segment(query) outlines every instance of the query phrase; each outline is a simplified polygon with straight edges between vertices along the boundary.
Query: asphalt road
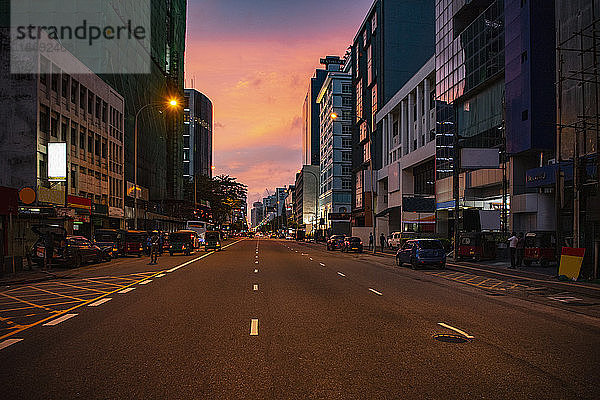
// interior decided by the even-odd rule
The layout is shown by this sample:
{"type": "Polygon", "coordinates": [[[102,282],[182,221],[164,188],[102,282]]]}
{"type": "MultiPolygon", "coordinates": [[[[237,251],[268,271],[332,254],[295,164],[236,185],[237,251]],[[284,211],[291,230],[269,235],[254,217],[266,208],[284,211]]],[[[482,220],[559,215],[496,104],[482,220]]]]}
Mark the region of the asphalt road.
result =
{"type": "MultiPolygon", "coordinates": [[[[62,281],[72,285],[72,293],[29,284],[28,289],[46,295],[85,299],[66,310],[40,311],[39,322],[24,324],[0,337],[0,399],[314,399],[543,399],[597,398],[600,375],[600,320],[593,313],[579,312],[551,299],[537,300],[523,294],[527,290],[517,285],[480,286],[432,270],[418,271],[393,267],[390,259],[328,252],[320,247],[279,240],[254,239],[235,242],[221,252],[182,257],[162,257],[156,266],[147,265],[149,259],[126,259],[78,270],[62,281]],[[99,292],[83,298],[84,290],[99,292]],[[436,340],[435,335],[460,343],[436,340]]],[[[32,294],[11,295],[22,288],[6,288],[0,312],[18,299],[35,305],[47,301],[32,294]]]]}

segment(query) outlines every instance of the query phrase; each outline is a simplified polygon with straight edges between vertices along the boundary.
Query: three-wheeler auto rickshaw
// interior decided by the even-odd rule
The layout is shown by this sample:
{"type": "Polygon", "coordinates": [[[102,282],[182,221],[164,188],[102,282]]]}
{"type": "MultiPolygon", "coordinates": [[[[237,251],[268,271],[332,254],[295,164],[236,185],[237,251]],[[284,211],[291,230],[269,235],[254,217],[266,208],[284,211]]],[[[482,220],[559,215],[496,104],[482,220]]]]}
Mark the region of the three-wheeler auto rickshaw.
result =
{"type": "Polygon", "coordinates": [[[221,249],[221,232],[217,231],[207,231],[205,234],[205,241],[204,243],[206,252],[207,251],[211,250],[220,251],[221,249]]]}
{"type": "Polygon", "coordinates": [[[141,257],[143,253],[145,242],[146,244],[147,233],[143,231],[129,230],[121,233],[118,243],[118,252],[119,256],[137,255],[137,257],[141,257]]]}
{"type": "Polygon", "coordinates": [[[195,251],[199,244],[199,240],[198,235],[195,231],[189,230],[179,230],[169,235],[169,253],[171,256],[175,253],[182,253],[186,255],[190,255],[195,251]]]}
{"type": "Polygon", "coordinates": [[[461,234],[459,239],[458,254],[458,260],[469,258],[475,261],[496,259],[496,241],[491,233],[481,232],[466,232],[461,234]]]}
{"type": "Polygon", "coordinates": [[[556,237],[554,232],[548,231],[536,231],[532,232],[528,232],[525,236],[525,243],[523,263],[527,266],[530,266],[533,262],[537,262],[543,267],[547,266],[552,262],[556,262],[556,237]]]}

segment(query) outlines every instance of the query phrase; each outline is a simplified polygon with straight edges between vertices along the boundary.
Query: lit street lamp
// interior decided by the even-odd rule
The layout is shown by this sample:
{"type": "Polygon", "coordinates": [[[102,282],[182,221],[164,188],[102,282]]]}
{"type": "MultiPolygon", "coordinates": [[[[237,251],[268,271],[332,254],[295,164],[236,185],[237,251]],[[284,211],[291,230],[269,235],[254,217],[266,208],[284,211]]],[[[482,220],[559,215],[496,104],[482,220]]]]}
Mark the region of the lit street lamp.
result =
{"type": "MultiPolygon", "coordinates": [[[[155,106],[159,106],[164,105],[164,102],[151,102],[140,108],[137,112],[135,116],[134,131],[134,193],[135,191],[134,200],[134,227],[137,231],[138,227],[138,217],[137,213],[138,205],[138,191],[137,170],[138,152],[137,148],[138,128],[138,118],[141,112],[147,108],[155,106]]],[[[172,107],[176,107],[178,105],[178,101],[176,99],[172,99],[168,101],[168,106],[172,107]]]]}

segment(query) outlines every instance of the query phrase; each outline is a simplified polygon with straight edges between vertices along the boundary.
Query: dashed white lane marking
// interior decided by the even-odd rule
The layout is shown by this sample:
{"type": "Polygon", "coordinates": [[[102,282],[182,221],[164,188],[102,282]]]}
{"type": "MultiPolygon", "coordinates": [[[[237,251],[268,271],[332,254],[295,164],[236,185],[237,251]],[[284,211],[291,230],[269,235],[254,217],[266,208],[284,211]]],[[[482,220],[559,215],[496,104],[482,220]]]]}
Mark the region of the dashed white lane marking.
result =
{"type": "Polygon", "coordinates": [[[369,288],[369,292],[370,291],[376,294],[377,295],[382,296],[382,293],[372,288],[369,288]]]}
{"type": "Polygon", "coordinates": [[[306,256],[309,254],[303,253],[301,253],[302,256],[306,256]]]}
{"type": "Polygon", "coordinates": [[[258,284],[254,284],[253,287],[253,291],[257,291],[259,290],[259,286],[258,284]]]}
{"type": "Polygon", "coordinates": [[[24,339],[7,339],[1,342],[0,343],[0,350],[1,350],[10,346],[23,340],[24,339]]]}
{"type": "Polygon", "coordinates": [[[145,285],[150,283],[151,282],[153,281],[151,280],[146,280],[139,283],[141,285],[145,285]]]}
{"type": "Polygon", "coordinates": [[[313,258],[309,258],[311,262],[312,260],[313,262],[313,258]]]}
{"type": "Polygon", "coordinates": [[[136,289],[134,287],[130,287],[130,288],[125,289],[118,292],[120,294],[125,294],[130,292],[136,289]]]}
{"type": "MultiPolygon", "coordinates": [[[[166,271],[170,273],[191,264],[204,258],[207,257],[212,254],[216,252],[212,251],[199,257],[193,259],[187,262],[172,268],[166,271]]],[[[235,242],[234,242],[222,247],[222,249],[224,249],[234,245],[242,241],[243,240],[239,240],[235,242]]]]}
{"type": "Polygon", "coordinates": [[[456,328],[444,323],[438,323],[438,325],[454,331],[470,339],[474,338],[474,336],[472,336],[465,332],[457,328],[456,328]]]}
{"type": "Polygon", "coordinates": [[[105,303],[113,299],[111,298],[104,298],[102,299],[101,299],[88,305],[88,307],[96,307],[105,303]]]}
{"type": "Polygon", "coordinates": [[[160,278],[165,276],[164,272],[163,274],[158,274],[160,275],[155,276],[155,278],[160,278]]]}
{"type": "Polygon", "coordinates": [[[259,335],[258,330],[259,319],[253,319],[251,320],[250,335],[253,336],[257,336],[259,335]]]}
{"type": "Polygon", "coordinates": [[[255,264],[259,264],[259,261],[255,261],[255,264]]]}
{"type": "Polygon", "coordinates": [[[559,295],[555,296],[548,297],[548,299],[549,299],[565,303],[567,303],[575,301],[582,301],[583,299],[571,296],[565,295],[559,295]]]}
{"type": "Polygon", "coordinates": [[[325,267],[325,264],[323,263],[319,263],[321,267],[322,266],[325,267]]]}
{"type": "Polygon", "coordinates": [[[54,326],[69,319],[78,315],[79,314],[66,314],[58,318],[43,324],[43,326],[54,326]]]}
{"type": "Polygon", "coordinates": [[[254,269],[254,273],[258,273],[259,270],[258,269],[254,269]]]}
{"type": "Polygon", "coordinates": [[[341,272],[337,272],[337,274],[343,277],[347,276],[341,272]]]}

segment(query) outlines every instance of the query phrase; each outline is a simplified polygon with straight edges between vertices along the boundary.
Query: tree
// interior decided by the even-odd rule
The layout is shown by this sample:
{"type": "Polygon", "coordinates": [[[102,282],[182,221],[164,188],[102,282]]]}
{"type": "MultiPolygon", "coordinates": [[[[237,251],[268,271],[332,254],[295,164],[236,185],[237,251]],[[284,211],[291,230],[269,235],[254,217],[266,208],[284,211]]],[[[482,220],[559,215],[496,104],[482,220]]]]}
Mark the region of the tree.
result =
{"type": "Polygon", "coordinates": [[[247,196],[247,186],[241,183],[237,182],[236,178],[228,175],[221,175],[211,178],[204,175],[196,177],[197,199],[209,201],[213,218],[213,222],[217,225],[221,225],[227,221],[232,219],[233,210],[245,208],[245,203],[247,196]]]}

